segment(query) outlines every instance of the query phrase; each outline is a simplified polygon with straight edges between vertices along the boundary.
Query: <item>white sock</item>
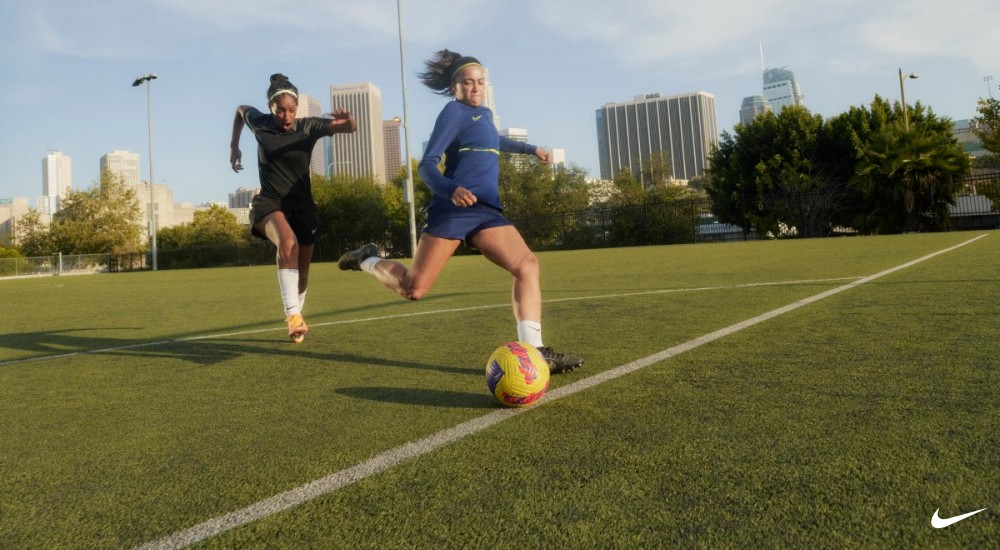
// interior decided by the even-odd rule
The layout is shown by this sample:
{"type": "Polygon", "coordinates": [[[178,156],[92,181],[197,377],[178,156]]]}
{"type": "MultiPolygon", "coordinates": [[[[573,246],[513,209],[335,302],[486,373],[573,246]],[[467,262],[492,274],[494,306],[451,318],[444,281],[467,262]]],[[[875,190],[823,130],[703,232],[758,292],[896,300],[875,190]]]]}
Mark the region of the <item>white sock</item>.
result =
{"type": "Polygon", "coordinates": [[[541,326],[540,322],[524,320],[517,323],[517,327],[518,339],[521,341],[536,347],[543,347],[543,344],[541,326]]]}
{"type": "Polygon", "coordinates": [[[306,291],[301,291],[298,295],[300,314],[304,309],[305,299],[306,295],[306,291]]]}
{"type": "Polygon", "coordinates": [[[365,271],[373,274],[375,266],[381,259],[377,256],[372,256],[367,258],[360,263],[360,268],[365,271]]]}
{"type": "Polygon", "coordinates": [[[298,287],[298,269],[278,269],[278,276],[280,289],[286,317],[295,314],[300,314],[301,310],[299,302],[298,287]]]}

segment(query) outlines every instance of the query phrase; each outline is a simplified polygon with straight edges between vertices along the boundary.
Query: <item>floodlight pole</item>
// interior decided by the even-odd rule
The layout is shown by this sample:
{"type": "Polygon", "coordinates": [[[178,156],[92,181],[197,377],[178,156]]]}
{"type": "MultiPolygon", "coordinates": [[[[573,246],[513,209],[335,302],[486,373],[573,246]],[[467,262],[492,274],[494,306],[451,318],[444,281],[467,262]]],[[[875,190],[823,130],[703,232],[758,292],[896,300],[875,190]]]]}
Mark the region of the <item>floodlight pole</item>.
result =
{"type": "Polygon", "coordinates": [[[151,124],[151,100],[150,81],[157,78],[155,72],[137,77],[131,86],[136,87],[145,82],[147,91],[147,116],[149,163],[149,191],[150,195],[149,210],[149,229],[151,248],[151,268],[154,272],[158,269],[157,254],[156,219],[154,197],[154,187],[152,143],[151,124]]]}
{"type": "MultiPolygon", "coordinates": [[[[907,107],[905,99],[904,85],[904,74],[902,72],[901,68],[899,68],[899,77],[901,98],[903,119],[904,121],[904,128],[908,130],[909,128],[907,107]]],[[[909,78],[914,79],[919,77],[915,73],[909,73],[905,78],[909,78]]]]}
{"type": "Polygon", "coordinates": [[[405,159],[407,176],[406,191],[408,206],[411,258],[415,257],[417,244],[415,213],[415,203],[412,164],[410,158],[410,138],[406,81],[405,72],[405,56],[403,42],[403,28],[401,14],[401,0],[397,0],[397,13],[400,54],[403,107],[403,121],[405,148],[405,159]]]}

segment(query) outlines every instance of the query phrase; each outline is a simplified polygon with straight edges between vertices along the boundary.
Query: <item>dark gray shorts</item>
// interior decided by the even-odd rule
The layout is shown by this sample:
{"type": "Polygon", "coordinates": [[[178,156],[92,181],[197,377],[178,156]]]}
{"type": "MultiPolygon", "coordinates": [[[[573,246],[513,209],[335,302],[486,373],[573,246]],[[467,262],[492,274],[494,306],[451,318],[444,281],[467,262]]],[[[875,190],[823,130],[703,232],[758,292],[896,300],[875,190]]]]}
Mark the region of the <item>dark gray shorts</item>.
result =
{"type": "Polygon", "coordinates": [[[319,224],[315,203],[311,201],[287,201],[258,195],[252,200],[250,213],[251,233],[260,238],[267,240],[266,236],[256,229],[257,224],[271,214],[278,211],[283,212],[300,245],[311,245],[315,243],[319,224]]]}

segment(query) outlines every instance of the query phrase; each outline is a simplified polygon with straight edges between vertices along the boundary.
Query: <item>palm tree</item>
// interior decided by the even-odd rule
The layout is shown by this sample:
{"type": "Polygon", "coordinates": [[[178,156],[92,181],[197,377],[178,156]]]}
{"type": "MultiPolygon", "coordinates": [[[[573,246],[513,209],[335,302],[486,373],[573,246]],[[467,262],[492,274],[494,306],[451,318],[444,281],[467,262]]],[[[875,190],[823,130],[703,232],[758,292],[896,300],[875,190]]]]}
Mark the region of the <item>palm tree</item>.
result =
{"type": "Polygon", "coordinates": [[[928,125],[913,125],[908,129],[899,124],[890,124],[873,137],[859,164],[856,183],[864,193],[876,226],[882,231],[917,231],[924,228],[920,216],[930,216],[937,227],[948,217],[948,205],[954,204],[954,194],[959,190],[961,177],[968,173],[970,166],[969,158],[951,135],[929,129],[928,125]]]}

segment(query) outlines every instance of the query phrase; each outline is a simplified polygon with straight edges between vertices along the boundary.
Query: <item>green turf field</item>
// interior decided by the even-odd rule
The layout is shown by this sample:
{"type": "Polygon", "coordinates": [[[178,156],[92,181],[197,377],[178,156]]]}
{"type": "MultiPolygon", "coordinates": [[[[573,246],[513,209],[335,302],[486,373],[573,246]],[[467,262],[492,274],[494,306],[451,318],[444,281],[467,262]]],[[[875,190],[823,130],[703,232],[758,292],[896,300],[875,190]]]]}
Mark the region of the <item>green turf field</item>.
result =
{"type": "Polygon", "coordinates": [[[273,266],[0,280],[0,548],[129,548],[171,537],[204,548],[772,548],[998,548],[1000,539],[1000,232],[985,232],[759,242],[542,253],[545,342],[588,358],[583,370],[553,377],[549,396],[521,415],[498,407],[483,385],[484,359],[503,341],[514,338],[509,275],[480,257],[454,257],[428,298],[416,303],[404,302],[365,274],[339,272],[334,264],[314,265],[305,313],[312,330],[302,346],[287,342],[273,266]],[[722,330],[708,341],[624,375],[614,369],[722,330]],[[849,288],[737,330],[736,324],[853,283],[849,288]],[[304,485],[346,472],[356,478],[303,498],[304,485]],[[929,520],[938,507],[942,518],[990,508],[948,528],[934,529],[929,520]],[[862,279],[964,243],[959,247],[873,279],[862,279]],[[290,506],[266,500],[284,493],[290,506]],[[174,536],[194,527],[206,535],[174,536]],[[443,432],[450,442],[432,447],[443,432]]]}

